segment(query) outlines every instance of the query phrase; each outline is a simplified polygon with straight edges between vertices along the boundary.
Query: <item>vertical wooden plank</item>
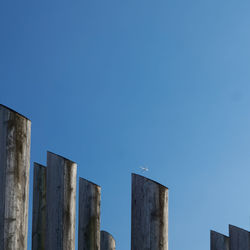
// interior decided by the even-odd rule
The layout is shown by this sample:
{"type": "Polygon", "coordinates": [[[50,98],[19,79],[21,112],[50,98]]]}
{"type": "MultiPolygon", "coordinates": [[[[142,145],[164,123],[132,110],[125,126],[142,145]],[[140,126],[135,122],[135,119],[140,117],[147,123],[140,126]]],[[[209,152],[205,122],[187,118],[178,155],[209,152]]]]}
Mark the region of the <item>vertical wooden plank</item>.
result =
{"type": "Polygon", "coordinates": [[[101,187],[87,180],[80,178],[79,181],[79,215],[78,238],[78,250],[100,250],[100,199],[101,187]]]}
{"type": "Polygon", "coordinates": [[[30,142],[31,122],[27,118],[16,112],[0,104],[0,250],[27,250],[27,236],[28,216],[29,186],[30,154],[30,142]]]}
{"type": "Polygon", "coordinates": [[[232,225],[229,225],[229,229],[230,245],[230,250],[250,250],[250,236],[249,232],[245,230],[232,225]]]}
{"type": "Polygon", "coordinates": [[[132,174],[132,217],[131,240],[131,250],[168,250],[168,188],[152,180],[146,178],[140,175],[132,174]]]}
{"type": "Polygon", "coordinates": [[[213,250],[229,250],[229,237],[226,236],[217,232],[211,230],[210,233],[210,249],[213,250]]]}
{"type": "Polygon", "coordinates": [[[33,201],[32,222],[32,250],[45,250],[45,246],[46,226],[46,167],[41,165],[37,163],[34,163],[34,167],[33,188],[33,201]]]}
{"type": "Polygon", "coordinates": [[[76,182],[77,164],[65,158],[55,154],[48,152],[47,156],[47,215],[46,246],[46,250],[71,250],[75,249],[75,225],[76,203],[76,182]]]}
{"type": "Polygon", "coordinates": [[[101,250],[115,250],[116,248],[115,240],[111,234],[105,231],[101,231],[101,250]]]}

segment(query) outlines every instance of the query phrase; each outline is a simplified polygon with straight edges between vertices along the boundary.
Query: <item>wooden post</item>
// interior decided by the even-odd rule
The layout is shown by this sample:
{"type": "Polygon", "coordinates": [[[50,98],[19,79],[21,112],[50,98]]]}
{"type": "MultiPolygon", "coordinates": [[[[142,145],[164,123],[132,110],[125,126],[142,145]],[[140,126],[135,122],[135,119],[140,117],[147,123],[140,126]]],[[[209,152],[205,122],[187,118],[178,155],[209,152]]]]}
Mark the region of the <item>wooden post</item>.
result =
{"type": "Polygon", "coordinates": [[[230,246],[230,250],[249,250],[250,248],[250,236],[249,232],[243,229],[230,225],[229,226],[230,246]]]}
{"type": "Polygon", "coordinates": [[[116,249],[115,240],[111,234],[105,231],[101,231],[101,250],[114,250],[116,249]]]}
{"type": "Polygon", "coordinates": [[[32,222],[32,250],[45,250],[45,246],[46,226],[46,167],[41,165],[37,163],[34,163],[34,167],[33,188],[33,201],[32,222]]]}
{"type": "Polygon", "coordinates": [[[27,250],[27,237],[28,215],[29,187],[30,153],[30,142],[31,122],[27,118],[16,112],[0,104],[0,250],[27,250]]]}
{"type": "Polygon", "coordinates": [[[47,214],[46,246],[46,250],[68,250],[75,249],[75,225],[76,203],[76,182],[77,164],[67,159],[55,154],[48,152],[47,155],[47,214]]]}
{"type": "Polygon", "coordinates": [[[229,237],[226,236],[217,232],[211,230],[210,233],[210,249],[213,250],[229,250],[229,237]]]}
{"type": "Polygon", "coordinates": [[[132,174],[132,217],[131,240],[131,250],[168,250],[168,188],[152,180],[146,178],[142,176],[136,174],[132,174]]]}
{"type": "Polygon", "coordinates": [[[97,185],[82,178],[79,178],[79,215],[78,238],[78,250],[100,250],[100,198],[101,188],[97,185]]]}

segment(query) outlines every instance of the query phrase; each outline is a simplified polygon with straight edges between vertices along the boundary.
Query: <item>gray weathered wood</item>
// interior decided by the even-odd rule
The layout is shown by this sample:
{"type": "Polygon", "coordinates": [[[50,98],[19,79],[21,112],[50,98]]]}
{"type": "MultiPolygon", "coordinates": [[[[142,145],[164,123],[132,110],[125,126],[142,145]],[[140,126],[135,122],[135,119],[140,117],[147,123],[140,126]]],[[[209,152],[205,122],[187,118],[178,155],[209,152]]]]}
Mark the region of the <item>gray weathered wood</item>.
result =
{"type": "Polygon", "coordinates": [[[168,188],[156,182],[139,175],[132,174],[132,217],[131,240],[131,250],[168,250],[168,188]]]}
{"type": "Polygon", "coordinates": [[[87,180],[80,178],[79,181],[79,214],[78,237],[78,250],[100,250],[100,199],[101,187],[87,180]]]}
{"type": "Polygon", "coordinates": [[[229,229],[230,245],[230,250],[249,250],[250,248],[250,234],[249,232],[245,230],[232,225],[229,225],[229,229]]]}
{"type": "Polygon", "coordinates": [[[213,250],[229,250],[229,237],[226,236],[217,232],[211,230],[210,233],[210,249],[213,250]]]}
{"type": "Polygon", "coordinates": [[[27,231],[28,217],[29,183],[30,157],[30,142],[31,122],[27,118],[16,112],[0,104],[0,250],[27,250],[27,231]]]}
{"type": "Polygon", "coordinates": [[[32,250],[45,250],[46,225],[46,167],[41,165],[37,163],[34,163],[34,167],[33,188],[33,201],[32,222],[32,250]]]}
{"type": "Polygon", "coordinates": [[[115,250],[116,248],[115,240],[111,234],[105,231],[101,231],[101,250],[115,250]]]}
{"type": "Polygon", "coordinates": [[[47,188],[47,215],[46,246],[46,250],[71,250],[75,249],[75,225],[76,203],[76,181],[77,165],[73,162],[58,155],[48,152],[47,155],[47,178],[46,182],[47,188]]]}

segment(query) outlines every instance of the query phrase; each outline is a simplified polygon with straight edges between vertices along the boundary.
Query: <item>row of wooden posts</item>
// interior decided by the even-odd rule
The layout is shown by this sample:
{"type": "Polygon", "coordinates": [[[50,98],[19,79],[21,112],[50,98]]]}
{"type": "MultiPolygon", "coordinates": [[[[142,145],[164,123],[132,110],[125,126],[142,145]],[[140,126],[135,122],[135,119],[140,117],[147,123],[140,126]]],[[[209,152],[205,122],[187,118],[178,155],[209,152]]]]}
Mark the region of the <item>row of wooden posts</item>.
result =
{"type": "MultiPolygon", "coordinates": [[[[0,105],[0,250],[27,250],[29,183],[30,157],[30,141],[31,123],[29,119],[5,106],[0,105]]],[[[32,250],[75,250],[76,197],[77,169],[77,164],[72,161],[48,151],[46,167],[34,162],[33,191],[32,230],[32,250]]],[[[131,250],[168,250],[168,189],[159,183],[136,174],[132,174],[131,250]]],[[[78,224],[78,250],[115,250],[116,246],[115,240],[111,234],[100,230],[100,209],[101,187],[85,179],[79,178],[79,184],[78,203],[79,207],[78,224]]],[[[250,250],[250,233],[245,230],[229,225],[229,237],[211,230],[210,239],[211,250],[250,250]]]]}
{"type": "MultiPolygon", "coordinates": [[[[29,119],[4,105],[0,105],[0,250],[27,250],[28,216],[29,186],[31,123],[29,119]]],[[[70,160],[48,151],[46,167],[34,162],[33,191],[32,230],[32,250],[75,250],[76,199],[77,169],[77,164],[70,160]]],[[[159,183],[136,174],[132,174],[132,201],[131,236],[131,250],[168,250],[168,189],[159,183]]],[[[78,224],[78,250],[115,250],[116,246],[114,238],[110,233],[100,230],[100,209],[101,187],[85,179],[79,178],[79,184],[78,203],[79,207],[78,224]]]]}

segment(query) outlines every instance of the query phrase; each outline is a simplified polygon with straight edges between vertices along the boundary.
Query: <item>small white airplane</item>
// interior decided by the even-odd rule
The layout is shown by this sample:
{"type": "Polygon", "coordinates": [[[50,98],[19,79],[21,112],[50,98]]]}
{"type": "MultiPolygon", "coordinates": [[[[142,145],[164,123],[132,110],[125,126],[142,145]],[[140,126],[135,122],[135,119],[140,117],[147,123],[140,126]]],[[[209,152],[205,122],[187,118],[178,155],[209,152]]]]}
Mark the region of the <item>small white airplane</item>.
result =
{"type": "Polygon", "coordinates": [[[142,172],[146,172],[150,170],[149,169],[145,167],[141,166],[140,168],[142,172]]]}

